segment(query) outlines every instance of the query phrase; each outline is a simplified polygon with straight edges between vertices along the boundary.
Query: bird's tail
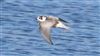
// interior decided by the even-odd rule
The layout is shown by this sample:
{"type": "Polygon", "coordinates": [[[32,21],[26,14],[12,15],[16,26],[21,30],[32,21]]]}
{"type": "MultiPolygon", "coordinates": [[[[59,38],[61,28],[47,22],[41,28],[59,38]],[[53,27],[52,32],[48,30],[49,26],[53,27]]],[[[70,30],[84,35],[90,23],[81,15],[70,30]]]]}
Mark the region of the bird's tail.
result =
{"type": "Polygon", "coordinates": [[[56,27],[63,28],[67,30],[69,29],[69,26],[64,25],[63,23],[59,21],[57,25],[56,26],[56,27]]]}

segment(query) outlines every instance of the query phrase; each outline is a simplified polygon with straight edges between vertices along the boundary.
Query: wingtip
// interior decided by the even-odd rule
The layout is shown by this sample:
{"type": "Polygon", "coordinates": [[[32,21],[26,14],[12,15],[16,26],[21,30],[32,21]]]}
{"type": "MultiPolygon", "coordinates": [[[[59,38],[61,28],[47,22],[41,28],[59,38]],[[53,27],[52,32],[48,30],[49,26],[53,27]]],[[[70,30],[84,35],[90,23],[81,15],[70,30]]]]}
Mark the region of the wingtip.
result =
{"type": "Polygon", "coordinates": [[[52,43],[51,41],[51,45],[54,45],[53,41],[52,43]]]}
{"type": "Polygon", "coordinates": [[[70,23],[69,22],[64,20],[60,18],[58,19],[61,21],[66,23],[70,23]]]}
{"type": "Polygon", "coordinates": [[[50,45],[54,45],[54,43],[53,42],[49,42],[50,45]]]}

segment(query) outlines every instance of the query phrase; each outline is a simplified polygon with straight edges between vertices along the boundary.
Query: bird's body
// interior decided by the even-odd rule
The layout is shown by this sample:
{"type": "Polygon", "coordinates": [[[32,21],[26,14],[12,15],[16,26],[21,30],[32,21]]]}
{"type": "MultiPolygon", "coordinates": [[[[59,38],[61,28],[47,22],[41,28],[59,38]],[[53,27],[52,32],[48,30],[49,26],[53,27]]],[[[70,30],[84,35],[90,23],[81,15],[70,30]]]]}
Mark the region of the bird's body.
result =
{"type": "Polygon", "coordinates": [[[65,21],[57,17],[51,16],[40,16],[36,19],[38,19],[40,27],[40,30],[44,38],[49,44],[53,44],[51,40],[50,32],[52,27],[55,27],[53,28],[57,27],[66,29],[70,28],[62,23],[67,21],[65,21]]]}

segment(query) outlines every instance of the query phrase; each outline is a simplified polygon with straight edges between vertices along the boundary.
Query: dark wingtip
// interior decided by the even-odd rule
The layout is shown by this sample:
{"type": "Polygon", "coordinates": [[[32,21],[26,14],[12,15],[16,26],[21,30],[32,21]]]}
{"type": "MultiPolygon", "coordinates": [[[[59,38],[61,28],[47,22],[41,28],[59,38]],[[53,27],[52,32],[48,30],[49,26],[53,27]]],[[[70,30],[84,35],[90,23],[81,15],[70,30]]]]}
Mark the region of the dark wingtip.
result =
{"type": "Polygon", "coordinates": [[[68,22],[60,18],[58,19],[63,22],[68,23],[68,22]]]}
{"type": "Polygon", "coordinates": [[[48,43],[51,45],[55,45],[54,44],[52,41],[48,43]]]}
{"type": "Polygon", "coordinates": [[[54,45],[52,41],[51,44],[52,45],[54,45]]]}

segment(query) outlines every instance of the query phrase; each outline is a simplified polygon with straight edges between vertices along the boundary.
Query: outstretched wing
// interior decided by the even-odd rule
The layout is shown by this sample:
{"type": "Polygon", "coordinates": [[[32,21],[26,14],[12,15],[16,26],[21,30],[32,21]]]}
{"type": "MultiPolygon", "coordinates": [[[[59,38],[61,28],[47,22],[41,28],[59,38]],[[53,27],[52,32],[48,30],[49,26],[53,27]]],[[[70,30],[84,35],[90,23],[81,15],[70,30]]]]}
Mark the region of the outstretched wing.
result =
{"type": "Polygon", "coordinates": [[[64,20],[60,18],[59,17],[59,21],[60,21],[66,25],[68,28],[69,26],[69,22],[64,20]]]}
{"type": "Polygon", "coordinates": [[[53,20],[60,21],[65,23],[69,23],[69,22],[57,17],[52,16],[48,16],[49,21],[50,19],[53,20]]]}
{"type": "Polygon", "coordinates": [[[42,27],[40,29],[44,38],[49,44],[53,44],[52,40],[51,39],[50,32],[50,28],[46,28],[42,27]]]}
{"type": "Polygon", "coordinates": [[[68,23],[68,22],[60,18],[58,19],[63,22],[68,23]]]}
{"type": "Polygon", "coordinates": [[[50,36],[51,29],[53,25],[51,22],[47,22],[45,23],[41,23],[40,26],[40,30],[43,36],[43,37],[49,44],[53,44],[52,40],[51,39],[51,34],[50,36]]]}

